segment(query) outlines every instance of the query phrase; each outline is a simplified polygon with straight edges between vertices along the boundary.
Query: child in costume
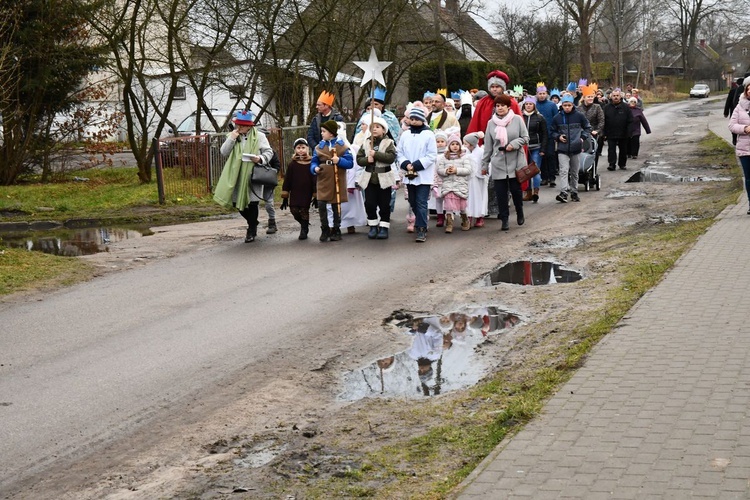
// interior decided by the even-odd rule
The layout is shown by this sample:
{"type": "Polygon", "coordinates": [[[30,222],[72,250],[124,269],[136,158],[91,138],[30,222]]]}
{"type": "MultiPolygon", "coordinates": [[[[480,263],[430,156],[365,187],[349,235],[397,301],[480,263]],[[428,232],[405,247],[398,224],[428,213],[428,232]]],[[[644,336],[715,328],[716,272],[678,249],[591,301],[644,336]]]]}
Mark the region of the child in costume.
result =
{"type": "Polygon", "coordinates": [[[347,182],[346,171],[353,167],[353,159],[348,146],[338,136],[338,123],[332,120],[328,120],[321,125],[321,135],[322,139],[314,149],[310,166],[310,172],[317,176],[316,189],[321,226],[320,242],[341,241],[340,220],[340,203],[347,201],[347,182]],[[333,227],[329,226],[327,208],[330,204],[333,214],[333,227]]]}
{"type": "Polygon", "coordinates": [[[453,134],[447,141],[448,145],[444,154],[438,155],[437,164],[437,173],[441,180],[440,185],[441,197],[446,211],[445,232],[450,234],[453,229],[454,213],[459,211],[461,218],[461,228],[465,231],[471,229],[466,211],[469,192],[469,177],[472,173],[472,167],[470,159],[462,147],[462,143],[458,134],[453,134]]]}
{"type": "Polygon", "coordinates": [[[396,182],[396,174],[393,169],[393,164],[396,158],[396,148],[394,142],[386,136],[388,129],[387,123],[382,117],[374,116],[368,130],[370,138],[366,136],[357,154],[357,164],[363,168],[356,183],[365,190],[365,208],[367,215],[367,224],[369,226],[368,239],[387,239],[389,235],[391,206],[391,188],[396,182]],[[378,210],[380,217],[378,221],[378,210]]]}
{"type": "Polygon", "coordinates": [[[294,155],[288,165],[285,178],[283,183],[281,196],[283,200],[280,209],[285,210],[288,206],[294,218],[301,226],[299,240],[307,240],[309,229],[309,212],[311,201],[315,196],[316,180],[310,171],[311,158],[306,138],[298,138],[294,143],[294,155]]]}
{"type": "Polygon", "coordinates": [[[480,228],[484,226],[484,219],[488,213],[488,175],[482,173],[481,163],[484,150],[483,146],[479,144],[484,137],[484,133],[480,131],[465,135],[463,143],[468,153],[469,158],[472,164],[472,174],[469,179],[469,194],[467,202],[467,214],[474,227],[480,228]]]}
{"type": "MultiPolygon", "coordinates": [[[[443,201],[440,189],[440,185],[442,180],[435,169],[435,177],[433,181],[433,186],[432,191],[428,205],[428,210],[435,210],[437,215],[436,227],[443,227],[445,223],[445,211],[443,205],[443,201]]],[[[434,130],[438,157],[446,152],[447,145],[447,140],[448,136],[446,132],[442,130],[434,130]]]]}

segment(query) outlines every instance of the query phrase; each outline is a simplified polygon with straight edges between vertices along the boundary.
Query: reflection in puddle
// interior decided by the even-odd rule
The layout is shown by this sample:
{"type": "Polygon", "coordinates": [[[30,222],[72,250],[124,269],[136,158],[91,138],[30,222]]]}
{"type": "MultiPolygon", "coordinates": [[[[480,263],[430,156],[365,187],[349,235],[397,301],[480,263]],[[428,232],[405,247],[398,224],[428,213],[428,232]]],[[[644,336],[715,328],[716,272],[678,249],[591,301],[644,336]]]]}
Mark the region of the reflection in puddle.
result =
{"type": "Polygon", "coordinates": [[[696,182],[719,181],[728,181],[732,179],[725,177],[693,176],[676,176],[657,170],[652,169],[647,167],[638,171],[629,178],[625,183],[644,182],[667,182],[671,183],[684,182],[696,182]]]}
{"type": "Polygon", "coordinates": [[[523,261],[517,261],[506,264],[491,272],[485,279],[488,284],[495,285],[501,283],[508,283],[522,285],[543,285],[559,283],[568,283],[577,281],[581,279],[582,275],[578,272],[564,268],[559,264],[547,261],[543,261],[535,262],[527,260],[523,261]]]}
{"type": "Polygon", "coordinates": [[[415,398],[434,395],[475,385],[489,371],[489,364],[476,354],[481,345],[490,336],[511,328],[521,321],[517,315],[493,307],[471,308],[446,315],[415,316],[399,311],[385,321],[397,327],[402,333],[411,337],[411,346],[408,350],[376,361],[368,366],[345,374],[340,399],[351,401],[369,397],[395,397],[399,396],[415,398]]]}
{"type": "Polygon", "coordinates": [[[0,238],[3,244],[12,248],[24,248],[30,251],[39,251],[50,254],[62,256],[74,256],[88,255],[108,251],[108,244],[116,242],[140,237],[147,231],[121,228],[94,227],[81,229],[60,229],[45,231],[41,234],[30,231],[21,233],[13,232],[6,232],[0,233],[0,238]]]}

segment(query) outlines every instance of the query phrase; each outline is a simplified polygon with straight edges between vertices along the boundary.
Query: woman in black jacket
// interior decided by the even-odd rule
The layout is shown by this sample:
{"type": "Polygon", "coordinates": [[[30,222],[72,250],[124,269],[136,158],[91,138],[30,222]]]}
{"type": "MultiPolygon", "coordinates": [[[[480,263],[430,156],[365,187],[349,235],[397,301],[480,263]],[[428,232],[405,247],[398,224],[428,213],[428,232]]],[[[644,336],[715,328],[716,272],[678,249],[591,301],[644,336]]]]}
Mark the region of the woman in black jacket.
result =
{"type": "MultiPolygon", "coordinates": [[[[532,96],[528,96],[523,100],[522,116],[529,133],[529,142],[528,147],[529,159],[535,162],[537,166],[541,166],[542,162],[542,157],[545,153],[547,147],[548,137],[548,131],[545,118],[536,110],[536,99],[532,96]]],[[[527,189],[524,194],[524,201],[529,201],[538,202],[539,197],[538,195],[541,182],[541,174],[537,174],[531,180],[527,189]]]]}

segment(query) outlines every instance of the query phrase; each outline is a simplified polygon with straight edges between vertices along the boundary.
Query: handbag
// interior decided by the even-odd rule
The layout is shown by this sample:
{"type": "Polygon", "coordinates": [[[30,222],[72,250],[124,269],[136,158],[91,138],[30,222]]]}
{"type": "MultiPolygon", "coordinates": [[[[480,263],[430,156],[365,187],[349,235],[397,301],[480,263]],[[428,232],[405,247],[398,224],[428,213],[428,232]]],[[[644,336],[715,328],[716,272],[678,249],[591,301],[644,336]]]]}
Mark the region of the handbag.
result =
{"type": "Polygon", "coordinates": [[[534,161],[522,167],[518,168],[515,172],[516,178],[519,183],[522,183],[530,179],[536,175],[540,173],[540,170],[534,161]]]}
{"type": "Polygon", "coordinates": [[[252,170],[251,178],[250,180],[252,184],[262,185],[263,186],[274,187],[278,185],[278,172],[269,166],[261,164],[255,164],[252,170]]]}

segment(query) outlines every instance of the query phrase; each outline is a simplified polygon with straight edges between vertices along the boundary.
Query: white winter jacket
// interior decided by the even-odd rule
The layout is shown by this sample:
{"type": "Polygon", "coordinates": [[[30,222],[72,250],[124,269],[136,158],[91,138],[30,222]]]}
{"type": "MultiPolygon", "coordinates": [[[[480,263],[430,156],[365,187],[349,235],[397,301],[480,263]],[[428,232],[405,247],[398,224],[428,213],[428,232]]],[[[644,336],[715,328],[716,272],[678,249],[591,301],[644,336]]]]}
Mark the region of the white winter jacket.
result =
{"type": "Polygon", "coordinates": [[[745,133],[745,127],[750,125],[750,101],[743,94],[734,110],[729,122],[729,128],[732,133],[737,135],[736,152],[736,156],[750,156],[750,134],[745,133]]]}

